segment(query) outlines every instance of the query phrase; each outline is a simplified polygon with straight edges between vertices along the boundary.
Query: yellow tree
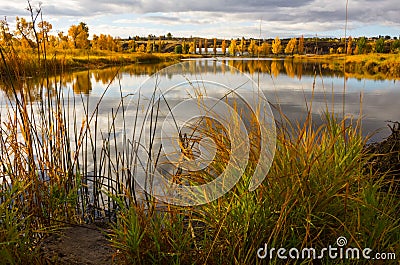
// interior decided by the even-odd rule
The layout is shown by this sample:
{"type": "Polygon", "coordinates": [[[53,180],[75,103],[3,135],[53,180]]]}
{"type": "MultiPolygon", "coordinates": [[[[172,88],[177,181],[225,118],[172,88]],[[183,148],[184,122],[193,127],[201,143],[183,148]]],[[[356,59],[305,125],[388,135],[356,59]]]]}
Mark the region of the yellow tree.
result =
{"type": "Polygon", "coordinates": [[[68,33],[69,36],[72,43],[73,48],[88,48],[89,46],[89,39],[88,41],[89,33],[89,29],[87,25],[83,22],[81,22],[77,25],[73,25],[69,28],[68,33]]]}
{"type": "Polygon", "coordinates": [[[186,41],[183,41],[182,44],[182,53],[185,54],[189,53],[190,48],[190,44],[186,43],[186,41]]]}
{"type": "Polygon", "coordinates": [[[217,40],[215,37],[213,40],[213,52],[214,56],[216,56],[217,50],[217,40]]]}
{"type": "Polygon", "coordinates": [[[68,47],[68,36],[63,34],[65,33],[61,31],[61,32],[58,33],[58,41],[59,39],[58,47],[62,49],[67,49],[68,47]]]}
{"type": "Polygon", "coordinates": [[[0,20],[0,43],[6,44],[6,45],[10,44],[10,43],[12,39],[12,34],[10,32],[8,23],[5,18],[4,20],[0,20]]]}
{"type": "Polygon", "coordinates": [[[33,24],[32,22],[28,22],[25,18],[19,18],[17,15],[16,20],[16,28],[15,35],[21,37],[21,43],[24,48],[28,47],[35,48],[34,42],[32,41],[33,35],[33,24]]]}
{"type": "Polygon", "coordinates": [[[160,52],[161,54],[163,46],[163,42],[161,37],[160,35],[158,42],[158,52],[160,52]]]}
{"type": "Polygon", "coordinates": [[[195,54],[196,50],[196,45],[195,41],[192,41],[190,45],[189,52],[189,53],[194,54],[195,54]]]}
{"type": "Polygon", "coordinates": [[[265,56],[267,56],[270,52],[270,44],[269,46],[268,42],[264,41],[260,47],[259,48],[259,53],[265,56]]]}
{"type": "Polygon", "coordinates": [[[50,47],[54,48],[58,47],[58,41],[57,37],[53,35],[49,35],[48,38],[48,43],[50,47]]]}
{"type": "Polygon", "coordinates": [[[281,53],[282,48],[281,41],[278,36],[272,41],[272,52],[276,55],[280,53],[281,53]]]}
{"type": "Polygon", "coordinates": [[[100,34],[100,35],[97,41],[97,45],[96,45],[98,49],[103,50],[107,50],[108,48],[108,43],[107,36],[103,34],[100,34]]]}
{"type": "Polygon", "coordinates": [[[142,52],[141,53],[145,52],[146,48],[144,44],[141,44],[138,49],[138,52],[142,52]]]}
{"type": "Polygon", "coordinates": [[[222,42],[221,46],[222,54],[225,55],[226,53],[227,43],[226,45],[226,41],[225,38],[222,42]]]}
{"type": "Polygon", "coordinates": [[[246,39],[245,41],[244,37],[242,37],[240,45],[239,44],[238,49],[241,54],[242,56],[243,54],[246,50],[246,39]]]}
{"type": "Polygon", "coordinates": [[[297,47],[298,54],[304,54],[304,36],[303,35],[299,38],[298,49],[297,47]]]}
{"type": "Polygon", "coordinates": [[[208,39],[206,39],[208,38],[204,39],[204,48],[205,54],[208,54],[208,39]]]}
{"type": "Polygon", "coordinates": [[[147,42],[146,47],[146,51],[147,53],[151,53],[152,51],[152,45],[150,39],[148,39],[147,42]]]}
{"type": "Polygon", "coordinates": [[[234,56],[236,54],[237,48],[236,40],[232,39],[230,43],[229,48],[228,47],[229,54],[234,56]]]}
{"type": "Polygon", "coordinates": [[[137,51],[136,50],[136,44],[135,40],[129,40],[128,43],[128,48],[133,52],[137,51]]]}
{"type": "Polygon", "coordinates": [[[258,53],[258,47],[255,40],[253,38],[250,42],[250,43],[248,47],[248,52],[252,55],[250,56],[254,56],[254,54],[258,53]]]}
{"type": "Polygon", "coordinates": [[[99,49],[98,47],[98,43],[99,35],[98,37],[95,33],[92,38],[91,44],[91,48],[94,50],[98,50],[99,49]]]}
{"type": "Polygon", "coordinates": [[[49,42],[49,38],[48,34],[51,30],[53,25],[46,21],[40,21],[38,25],[39,30],[38,34],[38,38],[42,45],[46,45],[43,43],[44,41],[49,42]]]}
{"type": "Polygon", "coordinates": [[[293,38],[289,40],[288,44],[287,44],[285,49],[285,53],[293,55],[294,50],[296,46],[297,42],[296,38],[293,38]]]}
{"type": "Polygon", "coordinates": [[[199,50],[199,54],[202,54],[202,41],[203,40],[199,39],[199,43],[198,46],[199,50]]]}
{"type": "Polygon", "coordinates": [[[107,50],[114,51],[118,51],[118,46],[116,41],[111,35],[107,35],[107,50]]]}
{"type": "Polygon", "coordinates": [[[352,54],[352,50],[353,40],[351,36],[349,36],[348,40],[347,49],[346,51],[348,55],[351,55],[352,54]]]}
{"type": "Polygon", "coordinates": [[[181,45],[182,49],[182,53],[185,54],[186,52],[185,53],[186,46],[186,42],[183,40],[181,45]]]}

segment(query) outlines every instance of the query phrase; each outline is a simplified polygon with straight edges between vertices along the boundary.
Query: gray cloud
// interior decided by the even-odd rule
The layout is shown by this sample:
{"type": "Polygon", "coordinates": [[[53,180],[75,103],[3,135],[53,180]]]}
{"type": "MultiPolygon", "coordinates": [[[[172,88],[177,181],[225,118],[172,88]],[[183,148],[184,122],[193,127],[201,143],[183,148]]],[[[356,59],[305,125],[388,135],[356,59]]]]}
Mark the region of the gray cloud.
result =
{"type": "MultiPolygon", "coordinates": [[[[247,1],[239,0],[224,0],[220,1],[210,0],[188,0],[184,1],[170,0],[118,0],[114,1],[104,0],[92,1],[94,0],[71,1],[67,2],[58,0],[42,0],[45,14],[52,15],[77,16],[90,16],[106,14],[112,14],[116,15],[133,12],[138,14],[153,13],[190,12],[188,11],[218,12],[236,14],[247,19],[258,19],[262,18],[267,20],[284,21],[330,21],[343,20],[345,17],[345,1],[319,0],[251,0],[247,1]]],[[[386,20],[397,24],[400,23],[398,16],[400,9],[397,0],[384,0],[380,1],[368,0],[349,1],[349,19],[356,20],[362,22],[371,22],[372,19],[377,19],[381,22],[386,20]]],[[[0,3],[0,15],[6,15],[27,14],[24,9],[27,5],[25,1],[21,0],[16,4],[0,3]]],[[[32,1],[33,5],[37,5],[38,1],[32,1]]]]}
{"type": "MultiPolygon", "coordinates": [[[[78,1],[42,0],[44,15],[48,16],[67,17],[86,19],[103,16],[111,16],[118,17],[118,15],[135,14],[141,21],[156,25],[163,26],[182,24],[183,25],[213,25],[214,29],[228,29],[230,24],[237,28],[241,22],[243,27],[248,29],[250,24],[256,25],[261,19],[268,31],[281,32],[292,32],[298,30],[313,32],[318,32],[334,30],[342,29],[345,21],[345,7],[346,1],[318,0],[251,0],[247,1],[239,0],[223,0],[219,1],[203,0],[118,0],[114,1],[106,0],[84,0],[78,1]]],[[[349,2],[348,16],[349,26],[354,25],[359,26],[375,24],[388,25],[399,28],[400,24],[398,0],[384,0],[380,1],[370,0],[355,0],[349,2]]],[[[3,1],[0,5],[0,15],[14,16],[28,15],[24,8],[28,5],[22,0],[17,0],[17,3],[10,4],[3,1]]],[[[32,0],[34,6],[39,2],[32,0]]],[[[204,33],[209,29],[203,29],[204,33]]]]}

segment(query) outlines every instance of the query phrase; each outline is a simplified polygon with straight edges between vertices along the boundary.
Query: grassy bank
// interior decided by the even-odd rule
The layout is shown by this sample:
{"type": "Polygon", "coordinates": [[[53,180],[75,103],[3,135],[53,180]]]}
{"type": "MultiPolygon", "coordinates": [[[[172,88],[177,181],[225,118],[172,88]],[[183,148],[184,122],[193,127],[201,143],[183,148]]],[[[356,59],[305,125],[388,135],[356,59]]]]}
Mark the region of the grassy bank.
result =
{"type": "Polygon", "coordinates": [[[20,78],[25,77],[29,77],[48,74],[58,74],[64,71],[73,71],[87,69],[96,69],[114,66],[118,66],[131,64],[144,63],[177,62],[184,58],[201,57],[197,55],[166,53],[131,53],[104,51],[78,50],[51,50],[39,55],[30,49],[20,50],[16,50],[13,48],[2,48],[3,60],[0,64],[0,69],[1,77],[10,76],[20,78]]]}
{"type": "Polygon", "coordinates": [[[400,54],[388,54],[370,53],[372,54],[352,55],[337,55],[339,54],[326,55],[294,56],[294,60],[302,61],[306,62],[313,61],[323,62],[325,68],[342,73],[344,72],[344,65],[346,65],[345,73],[347,77],[360,78],[364,78],[380,80],[387,79],[400,79],[400,54]]]}

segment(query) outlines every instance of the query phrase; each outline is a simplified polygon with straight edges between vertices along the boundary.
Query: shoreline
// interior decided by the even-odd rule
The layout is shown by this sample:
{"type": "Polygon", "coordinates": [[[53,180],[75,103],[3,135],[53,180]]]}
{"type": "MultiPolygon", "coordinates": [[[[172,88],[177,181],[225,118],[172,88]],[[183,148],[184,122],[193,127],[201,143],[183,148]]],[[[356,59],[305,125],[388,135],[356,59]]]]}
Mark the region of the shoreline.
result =
{"type": "Polygon", "coordinates": [[[33,53],[16,54],[10,53],[0,65],[0,78],[15,77],[15,78],[28,77],[50,74],[59,74],[66,71],[76,71],[92,69],[102,69],[114,66],[120,66],[132,64],[145,64],[167,62],[178,62],[182,60],[198,59],[249,60],[272,60],[276,59],[283,60],[292,60],[295,62],[318,62],[323,64],[322,67],[337,72],[345,72],[348,77],[352,77],[359,78],[361,75],[369,79],[400,79],[400,54],[380,54],[376,53],[359,55],[331,54],[318,55],[314,54],[298,55],[272,55],[259,57],[251,56],[232,56],[222,55],[214,56],[211,54],[187,54],[165,53],[135,53],[92,51],[85,54],[83,53],[88,51],[72,50],[60,53],[56,50],[46,54],[46,59],[42,58],[39,60],[37,54],[33,53]]]}

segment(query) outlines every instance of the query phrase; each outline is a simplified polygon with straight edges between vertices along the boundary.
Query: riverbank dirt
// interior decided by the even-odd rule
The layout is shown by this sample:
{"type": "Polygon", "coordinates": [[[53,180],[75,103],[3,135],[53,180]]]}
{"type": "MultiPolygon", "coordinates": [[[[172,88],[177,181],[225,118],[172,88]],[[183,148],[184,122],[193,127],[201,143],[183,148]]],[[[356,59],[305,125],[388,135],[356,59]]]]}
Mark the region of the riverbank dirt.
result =
{"type": "Polygon", "coordinates": [[[386,174],[386,179],[388,182],[387,188],[391,187],[392,189],[394,188],[396,192],[400,192],[400,122],[392,122],[388,125],[391,130],[391,135],[387,138],[381,142],[375,143],[368,146],[367,151],[373,155],[369,162],[372,170],[377,173],[378,177],[381,174],[386,174]]]}
{"type": "Polygon", "coordinates": [[[47,264],[67,265],[100,265],[119,264],[114,258],[115,250],[110,245],[106,235],[107,230],[91,223],[90,225],[79,225],[63,228],[59,233],[48,236],[41,244],[41,252],[47,264]]]}

